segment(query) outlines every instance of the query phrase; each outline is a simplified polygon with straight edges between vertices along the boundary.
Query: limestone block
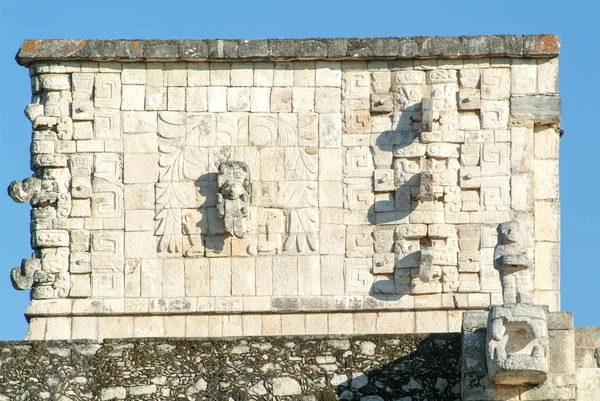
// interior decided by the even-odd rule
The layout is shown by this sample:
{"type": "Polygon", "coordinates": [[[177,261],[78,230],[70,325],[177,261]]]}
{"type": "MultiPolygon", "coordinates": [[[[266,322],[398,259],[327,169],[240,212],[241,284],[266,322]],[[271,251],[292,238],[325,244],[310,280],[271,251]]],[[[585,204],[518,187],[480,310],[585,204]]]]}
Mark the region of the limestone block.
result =
{"type": "Polygon", "coordinates": [[[416,333],[423,333],[448,332],[448,313],[445,311],[425,311],[421,312],[415,312],[416,326],[416,333]]]}
{"type": "Polygon", "coordinates": [[[155,207],[154,200],[155,189],[153,184],[127,184],[123,186],[125,210],[139,210],[141,209],[154,210],[155,207]]]}
{"type": "Polygon", "coordinates": [[[231,275],[232,295],[245,296],[251,296],[255,295],[256,286],[255,285],[255,260],[248,258],[233,258],[231,264],[231,275]]]}
{"type": "Polygon", "coordinates": [[[507,100],[510,94],[511,86],[510,70],[506,68],[493,68],[489,69],[485,69],[481,71],[481,99],[490,100],[507,100]]]}
{"type": "Polygon", "coordinates": [[[145,110],[167,110],[167,87],[161,87],[147,86],[145,93],[145,110]]]}
{"type": "Polygon", "coordinates": [[[274,70],[273,72],[274,67],[273,63],[263,62],[259,62],[254,64],[254,86],[259,87],[271,87],[273,84],[273,78],[274,70]]]}
{"type": "Polygon", "coordinates": [[[108,73],[98,74],[95,76],[94,91],[94,106],[97,108],[119,109],[121,105],[121,83],[120,74],[108,73]]]}
{"type": "Polygon", "coordinates": [[[140,317],[133,317],[133,337],[160,337],[164,336],[164,316],[142,316],[140,317]]]}
{"type": "Polygon", "coordinates": [[[292,90],[292,104],[294,112],[306,112],[315,111],[315,88],[294,87],[292,90]]]}
{"type": "Polygon", "coordinates": [[[345,254],[345,226],[338,224],[320,224],[320,252],[324,255],[341,255],[345,254]]]}
{"type": "Polygon", "coordinates": [[[353,314],[349,313],[333,313],[328,315],[328,331],[330,335],[352,333],[354,325],[353,322],[353,314]]]}
{"type": "Polygon", "coordinates": [[[271,90],[271,101],[270,112],[292,112],[292,89],[283,87],[273,87],[271,90]]]}
{"type": "Polygon", "coordinates": [[[122,90],[122,99],[121,110],[144,110],[145,102],[145,87],[142,85],[123,85],[122,90]]]}
{"type": "Polygon", "coordinates": [[[185,69],[185,65],[178,63],[165,63],[165,75],[166,85],[169,86],[185,87],[187,84],[187,70],[185,69]]]}
{"type": "Polygon", "coordinates": [[[220,87],[212,86],[207,88],[208,108],[208,112],[223,112],[227,111],[227,87],[220,87]]]}
{"type": "Polygon", "coordinates": [[[535,249],[535,254],[534,287],[538,290],[543,290],[558,291],[560,286],[560,247],[558,243],[552,242],[537,242],[535,249]]]}
{"type": "Polygon", "coordinates": [[[390,333],[414,333],[416,329],[415,322],[415,312],[378,312],[377,315],[376,332],[381,334],[390,333]]]}
{"type": "Polygon", "coordinates": [[[227,296],[231,295],[231,263],[230,259],[222,258],[214,258],[210,260],[210,292],[212,296],[227,296]]]}
{"type": "Polygon", "coordinates": [[[539,125],[554,124],[559,123],[561,118],[561,102],[559,97],[555,96],[547,96],[539,95],[537,96],[511,97],[510,102],[510,112],[514,115],[533,115],[534,123],[539,125]]]}
{"type": "Polygon", "coordinates": [[[231,66],[231,86],[238,87],[243,86],[248,87],[253,86],[253,74],[254,76],[252,65],[251,63],[233,63],[231,66]]]}
{"type": "Polygon", "coordinates": [[[513,59],[511,63],[511,94],[537,94],[537,72],[538,68],[537,63],[533,60],[529,60],[513,59]]]}
{"type": "Polygon", "coordinates": [[[514,174],[511,178],[511,206],[514,210],[523,211],[530,211],[533,209],[534,197],[532,189],[533,187],[533,175],[529,172],[524,174],[514,174]]]}
{"type": "Polygon", "coordinates": [[[235,87],[233,88],[227,88],[227,103],[228,111],[250,111],[250,88],[246,87],[235,87]]]}
{"type": "Polygon", "coordinates": [[[326,295],[340,295],[344,293],[344,259],[343,255],[323,255],[321,258],[321,294],[326,295]]]}
{"type": "Polygon", "coordinates": [[[209,86],[210,82],[209,69],[209,64],[201,62],[196,62],[192,63],[187,63],[187,83],[189,87],[209,86]]]}
{"type": "Polygon", "coordinates": [[[133,317],[129,316],[117,316],[113,317],[98,317],[98,332],[97,339],[99,340],[107,338],[114,338],[133,337],[133,317]]]}
{"type": "Polygon", "coordinates": [[[315,82],[316,86],[321,87],[340,87],[342,82],[341,63],[337,62],[325,61],[317,61],[316,64],[315,78],[315,82]]]}
{"type": "Polygon", "coordinates": [[[482,129],[506,129],[508,122],[509,107],[508,102],[504,101],[482,100],[481,111],[481,125],[482,129]]]}
{"type": "Polygon", "coordinates": [[[173,111],[180,111],[185,110],[186,92],[184,87],[167,87],[167,109],[173,111]]]}
{"type": "Polygon", "coordinates": [[[315,62],[309,62],[298,62],[294,63],[293,82],[294,87],[315,87],[315,62]]]}
{"type": "Polygon", "coordinates": [[[540,94],[554,94],[558,93],[558,58],[553,58],[548,60],[542,59],[538,60],[537,80],[538,92],[540,94]]]}
{"type": "Polygon", "coordinates": [[[181,297],[185,296],[185,288],[184,261],[181,259],[165,259],[163,262],[163,273],[162,277],[163,297],[181,297]]]}
{"type": "Polygon", "coordinates": [[[293,86],[294,80],[294,63],[280,62],[279,63],[275,63],[273,73],[273,85],[281,87],[288,87],[293,86]]]}
{"type": "Polygon", "coordinates": [[[536,158],[543,159],[557,159],[559,155],[559,148],[560,134],[553,128],[540,127],[540,129],[534,129],[534,154],[536,158]]]}
{"type": "Polygon", "coordinates": [[[557,158],[552,160],[536,160],[533,162],[534,168],[534,196],[536,200],[543,200],[545,199],[558,200],[559,177],[558,166],[558,162],[557,158]]]}
{"type": "Polygon", "coordinates": [[[305,324],[305,314],[285,314],[281,316],[281,335],[304,335],[306,327],[305,324]]]}
{"type": "Polygon", "coordinates": [[[162,296],[162,283],[163,269],[162,262],[157,260],[142,260],[141,271],[141,297],[158,297],[162,296]]]}
{"type": "Polygon", "coordinates": [[[323,335],[328,333],[328,314],[322,313],[324,314],[307,314],[305,319],[306,329],[306,335],[323,335]]]}
{"type": "Polygon", "coordinates": [[[72,322],[72,328],[71,339],[75,340],[80,339],[95,340],[97,337],[97,317],[86,317],[82,316],[80,317],[73,317],[72,322]]]}
{"type": "Polygon", "coordinates": [[[339,88],[317,87],[315,90],[315,111],[318,113],[339,113],[341,105],[341,93],[339,88]]]}
{"type": "Polygon", "coordinates": [[[146,70],[146,66],[143,64],[131,64],[122,69],[121,76],[121,80],[123,84],[132,85],[145,85],[147,75],[146,70]]]}
{"type": "Polygon", "coordinates": [[[123,175],[124,183],[129,184],[154,183],[158,181],[158,154],[126,154],[124,157],[124,171],[123,175]]]}
{"type": "Polygon", "coordinates": [[[341,136],[342,132],[341,121],[341,114],[337,113],[328,113],[326,114],[319,114],[319,143],[321,148],[337,148],[341,147],[341,136]]]}
{"type": "Polygon", "coordinates": [[[208,110],[208,93],[206,87],[186,87],[186,96],[185,103],[187,111],[200,112],[208,110]]]}
{"type": "MultiPolygon", "coordinates": [[[[270,106],[271,88],[254,87],[250,89],[250,111],[255,112],[270,112],[270,106]]],[[[296,106],[294,104],[294,110],[296,110],[296,106]]]]}
{"type": "Polygon", "coordinates": [[[560,220],[559,203],[555,201],[542,201],[540,200],[535,202],[535,237],[536,241],[540,241],[559,242],[560,238],[560,220]]]}
{"type": "Polygon", "coordinates": [[[128,112],[124,112],[123,132],[128,133],[153,133],[157,132],[157,116],[156,112],[147,111],[147,112],[132,111],[128,112]]]}
{"type": "Polygon", "coordinates": [[[272,271],[273,295],[287,295],[285,296],[296,295],[298,292],[298,258],[294,256],[275,256],[273,258],[272,271]]]}

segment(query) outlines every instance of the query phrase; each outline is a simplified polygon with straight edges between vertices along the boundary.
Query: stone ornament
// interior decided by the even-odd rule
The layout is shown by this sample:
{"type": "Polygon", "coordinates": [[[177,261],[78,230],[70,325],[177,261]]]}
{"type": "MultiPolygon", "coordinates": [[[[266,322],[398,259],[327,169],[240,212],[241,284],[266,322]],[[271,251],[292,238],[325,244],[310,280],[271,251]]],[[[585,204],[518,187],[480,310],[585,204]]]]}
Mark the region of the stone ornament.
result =
{"type": "Polygon", "coordinates": [[[220,164],[218,168],[217,187],[218,192],[217,197],[217,207],[219,214],[224,220],[225,226],[225,230],[238,238],[243,238],[247,229],[251,191],[250,182],[250,171],[246,163],[238,161],[227,161],[220,164]]]}
{"type": "Polygon", "coordinates": [[[16,180],[11,183],[8,188],[8,193],[11,198],[14,202],[21,203],[29,202],[41,189],[41,180],[35,177],[28,177],[22,181],[16,180]]]}
{"type": "Polygon", "coordinates": [[[491,307],[488,317],[487,342],[487,364],[489,378],[493,383],[514,386],[543,383],[547,379],[548,369],[548,339],[546,310],[539,306],[533,305],[533,294],[531,278],[532,263],[523,246],[523,235],[519,221],[513,220],[497,225],[498,243],[494,250],[494,267],[500,272],[504,305],[491,307]]]}

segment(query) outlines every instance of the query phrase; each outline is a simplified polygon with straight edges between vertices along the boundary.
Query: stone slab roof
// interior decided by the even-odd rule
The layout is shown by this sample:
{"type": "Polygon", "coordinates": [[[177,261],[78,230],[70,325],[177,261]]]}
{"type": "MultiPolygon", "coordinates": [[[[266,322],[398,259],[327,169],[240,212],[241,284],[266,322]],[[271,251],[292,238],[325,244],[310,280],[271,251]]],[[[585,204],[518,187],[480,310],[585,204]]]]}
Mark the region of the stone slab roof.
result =
{"type": "Polygon", "coordinates": [[[26,66],[35,61],[66,61],[89,60],[139,61],[250,60],[321,59],[367,59],[444,58],[514,57],[556,57],[560,49],[560,38],[552,34],[517,36],[513,35],[463,36],[458,37],[358,38],[267,39],[263,40],[105,40],[57,39],[25,40],[15,58],[19,64],[26,66]]]}

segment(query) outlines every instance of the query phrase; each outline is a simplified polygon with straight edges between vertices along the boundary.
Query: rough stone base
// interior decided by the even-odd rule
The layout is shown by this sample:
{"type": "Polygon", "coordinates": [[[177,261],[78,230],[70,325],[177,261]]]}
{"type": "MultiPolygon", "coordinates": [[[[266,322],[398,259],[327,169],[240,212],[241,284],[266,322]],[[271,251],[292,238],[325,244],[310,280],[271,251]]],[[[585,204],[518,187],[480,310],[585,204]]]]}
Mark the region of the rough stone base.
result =
{"type": "Polygon", "coordinates": [[[91,400],[289,400],[316,401],[350,400],[373,401],[396,400],[460,400],[460,369],[461,335],[457,334],[403,335],[382,335],[347,337],[313,337],[226,339],[125,339],[100,342],[84,341],[29,341],[0,343],[0,401],[37,400],[51,399],[60,401],[91,400]]]}

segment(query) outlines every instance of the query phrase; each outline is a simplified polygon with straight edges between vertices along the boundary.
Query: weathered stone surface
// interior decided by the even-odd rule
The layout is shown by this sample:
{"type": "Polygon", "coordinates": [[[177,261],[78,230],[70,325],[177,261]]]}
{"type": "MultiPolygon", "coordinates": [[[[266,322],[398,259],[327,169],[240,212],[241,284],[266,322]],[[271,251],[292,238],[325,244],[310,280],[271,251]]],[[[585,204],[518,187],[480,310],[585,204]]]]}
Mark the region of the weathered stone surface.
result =
{"type": "Polygon", "coordinates": [[[559,38],[554,35],[531,35],[519,37],[512,35],[497,35],[493,36],[460,37],[343,39],[245,40],[121,40],[115,41],[71,39],[45,40],[28,40],[23,43],[16,60],[24,66],[35,60],[72,59],[140,59],[144,60],[199,59],[275,58],[338,58],[342,57],[361,58],[389,57],[402,58],[441,56],[445,57],[454,56],[470,57],[485,56],[505,56],[550,57],[558,55],[560,48],[559,38]]]}
{"type": "Polygon", "coordinates": [[[121,400],[141,397],[162,400],[195,397],[219,400],[238,400],[298,396],[308,399],[398,399],[405,397],[422,397],[452,400],[460,400],[459,366],[460,334],[434,334],[430,335],[396,335],[341,338],[289,337],[224,340],[191,340],[171,339],[107,340],[103,343],[86,342],[5,342],[0,344],[0,376],[4,378],[0,393],[0,399],[16,399],[27,394],[38,396],[46,392],[61,400],[66,397],[72,400],[96,399],[101,400],[121,400]],[[27,359],[29,368],[28,381],[17,379],[27,359]],[[221,363],[225,356],[236,369],[232,370],[221,363]],[[70,366],[68,375],[59,373],[64,366],[70,366]],[[347,366],[352,366],[352,372],[346,372],[347,366]]]}
{"type": "Polygon", "coordinates": [[[554,124],[560,123],[561,115],[561,102],[559,97],[553,96],[541,96],[510,97],[510,110],[511,114],[516,115],[522,114],[525,115],[532,115],[535,123],[539,125],[554,124]]]}

